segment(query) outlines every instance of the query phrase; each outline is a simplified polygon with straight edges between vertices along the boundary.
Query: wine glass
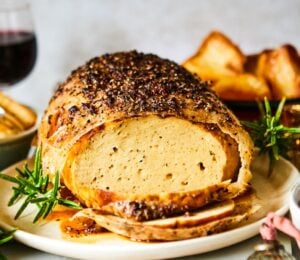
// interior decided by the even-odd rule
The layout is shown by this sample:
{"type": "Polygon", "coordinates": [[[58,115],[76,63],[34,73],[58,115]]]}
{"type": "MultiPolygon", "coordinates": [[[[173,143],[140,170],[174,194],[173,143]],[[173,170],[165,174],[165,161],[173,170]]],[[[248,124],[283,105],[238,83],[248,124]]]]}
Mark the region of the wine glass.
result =
{"type": "Polygon", "coordinates": [[[12,86],[25,78],[33,70],[37,55],[37,42],[33,27],[33,23],[31,13],[30,6],[27,1],[19,0],[1,0],[0,5],[0,88],[12,86]]]}

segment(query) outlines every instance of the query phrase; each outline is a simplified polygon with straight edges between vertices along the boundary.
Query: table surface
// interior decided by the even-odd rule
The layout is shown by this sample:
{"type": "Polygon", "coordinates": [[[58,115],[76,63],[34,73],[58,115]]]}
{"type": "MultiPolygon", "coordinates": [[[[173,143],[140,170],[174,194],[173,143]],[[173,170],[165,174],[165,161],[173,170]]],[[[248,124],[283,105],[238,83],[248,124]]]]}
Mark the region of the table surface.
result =
{"type": "MultiPolygon", "coordinates": [[[[203,254],[179,258],[178,259],[196,260],[197,259],[224,259],[237,260],[246,259],[253,251],[253,247],[257,244],[261,242],[260,236],[256,236],[252,238],[232,246],[207,253],[203,254]]],[[[8,260],[48,260],[71,259],[65,257],[53,255],[48,254],[26,246],[19,243],[15,241],[13,241],[1,247],[1,253],[7,256],[8,260]]],[[[287,251],[291,252],[290,240],[285,234],[279,233],[278,239],[284,246],[287,251]]],[[[123,257],[126,259],[126,256],[123,257]]]]}

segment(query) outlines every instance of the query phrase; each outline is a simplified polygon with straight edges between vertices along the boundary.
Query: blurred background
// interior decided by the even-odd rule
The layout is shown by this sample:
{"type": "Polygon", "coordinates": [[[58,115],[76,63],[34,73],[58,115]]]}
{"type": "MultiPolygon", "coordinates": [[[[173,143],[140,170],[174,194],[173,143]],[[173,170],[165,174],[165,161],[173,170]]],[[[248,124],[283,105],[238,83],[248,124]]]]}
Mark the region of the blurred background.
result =
{"type": "Polygon", "coordinates": [[[33,72],[15,87],[5,90],[9,95],[24,103],[28,104],[42,112],[46,107],[55,87],[59,82],[64,81],[71,71],[84,63],[91,58],[108,52],[112,52],[136,49],[143,52],[151,52],[180,63],[195,52],[205,36],[212,30],[218,30],[224,33],[241,47],[243,52],[247,54],[258,52],[263,49],[277,47],[284,43],[291,43],[300,49],[300,0],[294,0],[208,0],[87,0],[29,0],[32,6],[33,15],[38,43],[38,58],[33,72]]]}

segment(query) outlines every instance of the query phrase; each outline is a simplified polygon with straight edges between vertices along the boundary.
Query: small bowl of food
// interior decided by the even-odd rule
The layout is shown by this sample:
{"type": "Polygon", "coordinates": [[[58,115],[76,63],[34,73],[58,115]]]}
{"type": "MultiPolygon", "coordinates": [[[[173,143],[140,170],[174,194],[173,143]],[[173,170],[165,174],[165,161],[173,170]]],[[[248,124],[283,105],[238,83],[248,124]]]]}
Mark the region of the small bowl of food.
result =
{"type": "Polygon", "coordinates": [[[0,170],[5,168],[14,163],[26,158],[30,148],[32,140],[35,135],[37,128],[37,116],[35,112],[30,108],[26,106],[19,103],[0,92],[0,170]]]}

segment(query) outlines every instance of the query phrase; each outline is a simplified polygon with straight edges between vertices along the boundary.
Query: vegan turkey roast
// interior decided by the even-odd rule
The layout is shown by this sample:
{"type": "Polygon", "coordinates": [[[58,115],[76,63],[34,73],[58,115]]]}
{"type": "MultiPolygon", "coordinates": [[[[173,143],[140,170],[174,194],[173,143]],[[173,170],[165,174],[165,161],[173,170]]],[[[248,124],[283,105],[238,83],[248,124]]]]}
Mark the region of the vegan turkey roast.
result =
{"type": "Polygon", "coordinates": [[[209,85],[175,63],[151,54],[145,54],[132,51],[104,55],[93,59],[73,72],[65,82],[59,86],[51,100],[39,130],[39,142],[42,148],[42,160],[44,171],[53,174],[58,170],[63,183],[85,206],[114,216],[132,221],[147,221],[174,216],[197,210],[211,203],[235,198],[248,190],[251,174],[249,170],[252,152],[251,140],[236,118],[208,87],[209,85]]]}

